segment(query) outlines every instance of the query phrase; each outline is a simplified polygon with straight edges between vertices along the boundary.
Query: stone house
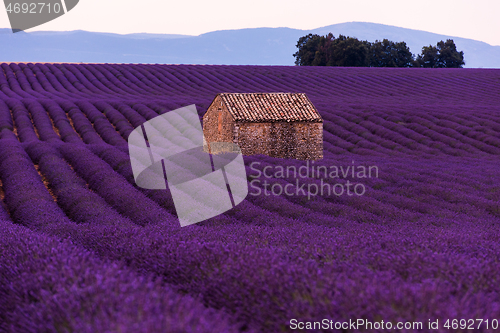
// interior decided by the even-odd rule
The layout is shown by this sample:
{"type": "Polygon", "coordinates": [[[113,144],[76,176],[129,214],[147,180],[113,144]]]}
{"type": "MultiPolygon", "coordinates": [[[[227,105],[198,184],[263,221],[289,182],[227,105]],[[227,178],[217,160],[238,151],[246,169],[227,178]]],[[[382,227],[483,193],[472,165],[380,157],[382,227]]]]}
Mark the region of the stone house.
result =
{"type": "Polygon", "coordinates": [[[213,100],[203,118],[203,130],[206,143],[205,148],[213,154],[224,150],[215,151],[210,145],[211,142],[224,142],[237,144],[244,155],[264,154],[273,157],[306,160],[315,160],[323,158],[323,119],[305,93],[220,93],[213,100]]]}

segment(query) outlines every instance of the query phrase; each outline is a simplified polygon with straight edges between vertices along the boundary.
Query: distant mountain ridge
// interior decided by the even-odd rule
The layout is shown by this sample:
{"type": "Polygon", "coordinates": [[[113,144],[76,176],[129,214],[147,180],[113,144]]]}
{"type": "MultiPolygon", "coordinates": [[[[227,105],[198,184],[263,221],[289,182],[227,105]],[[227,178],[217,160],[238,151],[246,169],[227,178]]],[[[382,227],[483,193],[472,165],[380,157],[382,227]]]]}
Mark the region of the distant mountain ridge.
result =
{"type": "Polygon", "coordinates": [[[385,38],[395,41],[405,41],[413,54],[419,54],[422,47],[450,38],[454,40],[459,50],[464,50],[466,67],[479,68],[500,68],[500,46],[493,46],[483,42],[470,39],[441,35],[428,32],[372,23],[358,22],[350,22],[327,26],[311,30],[303,30],[287,28],[257,28],[215,31],[196,36],[182,35],[138,33],[125,35],[84,31],[54,32],[21,32],[13,34],[10,29],[0,29],[0,62],[76,62],[99,63],[154,63],[177,64],[216,64],[239,65],[294,65],[294,59],[292,55],[296,50],[297,39],[309,33],[326,34],[331,32],[336,36],[342,34],[370,41],[381,40],[385,38]]]}

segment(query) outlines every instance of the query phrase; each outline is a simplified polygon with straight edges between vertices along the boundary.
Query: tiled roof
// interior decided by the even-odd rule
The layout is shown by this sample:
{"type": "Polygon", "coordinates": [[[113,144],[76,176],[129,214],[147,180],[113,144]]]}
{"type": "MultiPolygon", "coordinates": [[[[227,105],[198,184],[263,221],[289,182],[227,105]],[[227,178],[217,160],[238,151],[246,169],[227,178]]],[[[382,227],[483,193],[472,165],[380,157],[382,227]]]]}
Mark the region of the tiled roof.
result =
{"type": "Polygon", "coordinates": [[[233,117],[235,121],[250,122],[291,122],[295,121],[318,122],[323,121],[320,115],[305,93],[221,93],[219,95],[233,117]]]}

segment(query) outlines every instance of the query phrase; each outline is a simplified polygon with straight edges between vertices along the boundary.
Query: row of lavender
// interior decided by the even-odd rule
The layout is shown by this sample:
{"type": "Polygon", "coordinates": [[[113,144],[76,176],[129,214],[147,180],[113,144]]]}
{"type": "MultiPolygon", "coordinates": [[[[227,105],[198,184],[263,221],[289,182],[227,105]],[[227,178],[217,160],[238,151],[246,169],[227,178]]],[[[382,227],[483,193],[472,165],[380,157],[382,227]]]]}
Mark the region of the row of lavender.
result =
{"type": "MultiPolygon", "coordinates": [[[[152,274],[175,286],[178,291],[200,296],[204,304],[217,309],[225,308],[234,314],[233,322],[239,322],[258,331],[276,331],[285,328],[291,318],[303,320],[359,318],[375,321],[379,318],[394,321],[425,321],[429,318],[465,317],[472,313],[483,318],[494,318],[498,313],[498,283],[499,237],[498,220],[485,213],[476,218],[468,212],[456,212],[447,216],[436,206],[430,206],[428,211],[393,209],[401,218],[383,215],[390,205],[385,203],[376,219],[361,223],[352,219],[358,205],[379,207],[370,197],[360,198],[342,209],[346,217],[329,215],[333,206],[316,199],[301,207],[298,202],[288,202],[275,198],[251,197],[231,212],[189,228],[180,228],[171,212],[172,204],[167,193],[156,191],[141,191],[130,184],[131,170],[121,149],[101,145],[87,146],[64,144],[54,147],[48,143],[34,142],[23,146],[13,138],[3,140],[0,149],[0,171],[6,203],[12,219],[37,233],[71,241],[78,251],[90,250],[111,266],[122,263],[146,276],[152,274]],[[55,197],[50,196],[38,172],[38,168],[55,197]],[[295,211],[295,217],[285,211],[295,211]]],[[[497,162],[484,160],[479,165],[470,160],[460,167],[453,161],[418,162],[418,167],[436,168],[414,178],[415,170],[408,170],[409,160],[391,160],[390,176],[397,187],[414,186],[413,195],[441,196],[441,205],[452,204],[462,193],[459,189],[448,198],[443,194],[452,190],[442,187],[474,173],[473,182],[463,192],[486,191],[490,179],[498,176],[489,171],[497,162]],[[431,182],[433,178],[445,177],[442,184],[426,187],[421,184],[431,182]],[[438,172],[440,168],[454,173],[438,172]]],[[[54,287],[35,286],[35,298],[21,297],[14,306],[27,306],[42,296],[49,299],[48,313],[66,304],[52,304],[53,299],[65,299],[64,283],[50,276],[51,269],[45,274],[54,287]]],[[[79,328],[81,317],[74,312],[83,305],[74,303],[62,318],[52,319],[38,307],[29,306],[30,311],[40,311],[38,323],[65,325],[70,329],[79,328]]],[[[11,325],[28,325],[34,312],[9,312],[6,322],[11,325]]],[[[120,300],[92,289],[86,295],[99,300],[100,311],[120,300]]],[[[121,286],[128,296],[142,297],[144,290],[127,289],[122,281],[107,273],[103,278],[121,286]]],[[[21,275],[17,289],[9,289],[11,299],[24,295],[20,286],[29,284],[33,276],[21,275]]],[[[122,304],[127,320],[142,321],[131,315],[137,308],[122,304]]],[[[142,310],[144,318],[157,316],[159,305],[142,310]]],[[[248,161],[267,166],[273,159],[255,158],[248,161]]],[[[121,322],[117,313],[115,317],[101,318],[113,326],[121,322]]],[[[45,264],[35,258],[33,262],[41,272],[45,264]]],[[[366,159],[364,163],[373,164],[376,159],[366,159]]],[[[189,312],[189,318],[197,317],[197,313],[189,312]]],[[[73,280],[67,283],[87,283],[73,280]]],[[[107,325],[97,319],[99,325],[107,325]]]]}
{"type": "MultiPolygon", "coordinates": [[[[226,313],[206,308],[198,301],[188,296],[183,296],[151,274],[139,274],[121,263],[97,258],[92,252],[75,245],[69,240],[61,240],[11,223],[8,213],[0,205],[0,331],[8,332],[123,332],[238,332],[239,328],[226,313]]],[[[52,220],[49,224],[62,227],[70,221],[52,220]]],[[[47,210],[42,210],[41,214],[48,214],[47,210]]]]}
{"type": "MultiPolygon", "coordinates": [[[[0,290],[3,326],[19,331],[59,330],[64,331],[150,330],[217,331],[252,329],[259,331],[286,331],[289,320],[356,319],[402,321],[453,318],[499,318],[498,276],[500,192],[497,151],[498,106],[491,106],[494,77],[481,71],[434,77],[434,72],[422,72],[418,82],[444,81],[455,87],[464,82],[479,82],[480,87],[462,91],[463,105],[451,103],[447,107],[399,103],[397,99],[416,87],[412,77],[385,71],[337,71],[339,77],[319,76],[319,69],[206,66],[10,65],[16,76],[6,76],[7,84],[0,83],[4,104],[0,103],[0,193],[9,214],[2,219],[5,244],[1,267],[12,267],[1,274],[7,287],[0,290]],[[264,170],[276,171],[278,166],[304,167],[305,162],[280,160],[259,156],[245,158],[250,181],[261,191],[227,213],[188,228],[179,228],[170,194],[165,191],[147,191],[135,187],[125,144],[131,129],[163,112],[195,102],[207,106],[209,91],[223,87],[245,90],[253,83],[244,73],[257,72],[255,87],[310,89],[316,79],[316,86],[357,97],[341,103],[332,95],[313,97],[325,120],[325,159],[316,165],[333,166],[376,165],[381,176],[367,179],[320,177],[301,178],[277,175],[264,176],[264,170]],[[399,97],[374,105],[365,102],[386,93],[380,84],[362,94],[339,90],[342,82],[355,84],[353,75],[369,83],[376,76],[386,85],[397,80],[399,97]],[[368,189],[363,196],[303,195],[298,187],[344,184],[348,181],[361,181],[368,189]],[[111,82],[110,72],[131,91],[117,85],[109,90],[124,95],[119,100],[103,89],[98,98],[91,88],[111,82]],[[265,194],[264,180],[278,189],[287,187],[293,195],[265,194]],[[37,67],[45,68],[23,84],[21,76],[37,67]],[[37,260],[52,247],[60,250],[46,260],[37,260]],[[178,296],[180,292],[200,298],[196,301],[178,296]],[[168,74],[176,78],[175,84],[164,83],[168,74]],[[47,80],[38,91],[33,87],[46,76],[47,80]],[[160,277],[163,282],[145,283],[151,277],[160,277]],[[156,98],[143,99],[136,93],[149,94],[156,98]],[[298,79],[293,83],[288,74],[297,73],[298,79]],[[19,92],[11,83],[19,77],[19,92]],[[478,97],[486,100],[472,109],[478,97]],[[205,310],[200,302],[219,311],[205,310]],[[8,219],[24,226],[15,228],[8,219]],[[174,91],[185,97],[170,97],[174,91]],[[81,273],[86,264],[93,269],[81,273]],[[110,291],[99,289],[100,282],[110,291]],[[25,236],[33,241],[19,242],[25,236]],[[171,303],[160,303],[169,296],[171,303]],[[165,326],[177,321],[178,327],[165,326]],[[158,300],[147,304],[148,297],[158,300]],[[89,305],[89,296],[97,305],[89,305]]],[[[425,95],[427,87],[414,94],[425,95]]]]}
{"type": "Polygon", "coordinates": [[[132,100],[153,98],[172,101],[185,96],[194,97],[209,98],[219,92],[280,91],[302,91],[313,97],[327,97],[335,101],[347,102],[356,101],[384,103],[394,100],[401,104],[413,100],[421,104],[428,102],[445,104],[451,102],[457,105],[466,103],[472,106],[479,104],[497,105],[499,99],[497,91],[499,83],[497,70],[471,70],[451,69],[439,70],[417,69],[307,68],[295,67],[235,66],[198,66],[192,65],[174,66],[91,64],[4,64],[0,65],[4,75],[0,75],[0,97],[5,98],[62,98],[79,99],[83,98],[132,100]]]}
{"type": "MultiPolygon", "coordinates": [[[[444,120],[422,113],[415,115],[398,115],[393,113],[372,115],[368,117],[355,110],[350,113],[324,114],[325,121],[325,149],[331,153],[343,153],[350,151],[361,153],[377,154],[378,151],[391,155],[394,151],[439,153],[440,150],[428,148],[436,143],[441,144],[442,151],[455,155],[460,155],[464,153],[497,152],[494,131],[497,127],[493,117],[486,117],[490,122],[478,117],[472,121],[458,117],[445,115],[444,120]],[[429,130],[432,127],[445,131],[450,129],[455,124],[463,129],[456,127],[454,131],[446,131],[450,140],[456,137],[464,142],[449,140],[456,147],[446,146],[444,136],[429,130]],[[414,132],[401,125],[399,129],[394,123],[399,123],[399,120],[413,122],[414,132]],[[479,124],[489,126],[480,128],[484,133],[478,131],[479,124]],[[393,132],[384,131],[389,127],[393,132]],[[392,136],[392,140],[384,139],[392,136]],[[382,124],[377,128],[376,123],[382,124]],[[418,128],[424,135],[420,134],[418,128]],[[419,122],[423,124],[419,127],[419,122]]],[[[9,98],[3,109],[3,128],[12,128],[15,122],[20,141],[27,142],[35,140],[39,137],[44,140],[57,142],[55,131],[67,142],[85,142],[91,144],[99,144],[105,142],[118,145],[126,145],[125,139],[132,128],[156,116],[164,110],[156,103],[149,103],[150,108],[142,104],[130,104],[134,107],[114,102],[116,109],[106,102],[94,102],[78,101],[74,103],[60,100],[59,104],[51,101],[41,101],[47,106],[48,112],[44,111],[37,101],[23,99],[24,103],[9,98]],[[8,116],[9,103],[13,117],[8,116]],[[32,114],[26,110],[22,105],[27,105],[32,114]],[[79,110],[78,105],[83,111],[79,110]]],[[[473,209],[479,207],[495,212],[494,202],[485,203],[475,200],[470,204],[473,209]]],[[[409,204],[399,198],[390,202],[400,202],[395,207],[407,207],[409,204]]],[[[464,204],[463,199],[456,204],[464,204]]],[[[13,135],[5,131],[4,135],[13,135]]]]}
{"type": "MultiPolygon", "coordinates": [[[[285,176],[278,175],[277,160],[263,157],[247,158],[247,170],[251,187],[250,200],[257,202],[259,206],[272,210],[276,210],[282,215],[295,217],[302,216],[308,211],[322,211],[334,216],[348,215],[355,220],[376,220],[382,216],[389,219],[413,218],[415,212],[438,214],[448,217],[460,212],[477,215],[488,214],[498,215],[498,187],[494,182],[484,191],[477,191],[477,186],[484,188],[488,182],[483,179],[472,182],[468,176],[460,177],[448,175],[445,164],[437,163],[428,171],[419,167],[409,166],[408,169],[419,175],[419,182],[408,185],[400,178],[391,178],[394,169],[378,157],[371,160],[377,172],[372,175],[355,175],[348,171],[344,177],[339,170],[333,176],[331,172],[332,168],[342,168],[353,171],[366,163],[364,159],[357,155],[326,156],[324,160],[315,164],[312,168],[318,170],[322,165],[327,172],[304,179],[293,172],[285,176]],[[348,181],[360,183],[362,187],[363,197],[351,195],[338,195],[336,185],[344,192],[348,181]],[[327,186],[324,196],[316,194],[323,186],[327,186]],[[433,196],[428,201],[419,197],[423,193],[433,196]],[[288,196],[279,189],[284,189],[297,195],[288,196]],[[270,200],[271,195],[279,197],[270,200]],[[263,169],[269,169],[264,175],[263,169]],[[459,189],[459,191],[450,191],[450,189],[459,189]]],[[[103,146],[104,153],[98,153],[114,170],[119,170],[131,185],[135,185],[130,166],[129,158],[124,147],[120,149],[107,149],[103,146]]],[[[308,163],[295,161],[280,162],[283,168],[292,167],[296,170],[307,167],[308,163]]],[[[476,156],[461,159],[465,173],[470,163],[476,168],[476,156]]],[[[494,177],[494,170],[476,177],[494,177]]],[[[82,167],[79,162],[73,162],[71,168],[76,169],[82,167]]],[[[5,139],[8,133],[15,140],[15,135],[5,130],[2,135],[5,139]]],[[[171,209],[172,203],[169,199],[164,208],[171,209]]],[[[94,170],[92,164],[83,166],[87,170],[94,170]]],[[[109,179],[116,178],[107,175],[101,177],[109,179]]],[[[480,161],[488,160],[486,154],[480,161]]],[[[404,157],[398,158],[404,161],[408,159],[404,157]]],[[[95,163],[103,163],[97,159],[95,163]]],[[[496,160],[492,155],[491,160],[496,160]]],[[[94,173],[99,174],[97,169],[94,173]]]]}
{"type": "MultiPolygon", "coordinates": [[[[339,106],[329,112],[326,105],[321,109],[324,120],[324,149],[335,154],[349,152],[360,154],[378,154],[391,155],[400,153],[411,154],[438,154],[443,152],[450,155],[461,156],[473,154],[500,154],[500,138],[497,133],[500,129],[500,118],[490,109],[481,114],[465,112],[458,112],[452,115],[448,112],[420,110],[416,106],[411,114],[407,108],[398,112],[381,110],[370,114],[345,105],[339,106]]],[[[15,130],[21,142],[40,140],[50,142],[62,141],[72,143],[100,144],[105,143],[117,146],[125,146],[129,133],[136,127],[160,114],[176,107],[156,100],[142,103],[132,102],[127,103],[120,101],[71,100],[19,99],[8,98],[0,102],[0,128],[15,130]]]]}

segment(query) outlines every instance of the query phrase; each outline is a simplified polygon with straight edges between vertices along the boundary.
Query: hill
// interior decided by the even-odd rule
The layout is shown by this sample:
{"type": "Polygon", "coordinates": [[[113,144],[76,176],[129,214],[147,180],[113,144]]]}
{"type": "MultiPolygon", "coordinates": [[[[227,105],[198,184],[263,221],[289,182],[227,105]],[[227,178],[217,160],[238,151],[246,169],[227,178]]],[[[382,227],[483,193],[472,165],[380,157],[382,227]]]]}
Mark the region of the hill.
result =
{"type": "Polygon", "coordinates": [[[119,63],[210,64],[245,65],[293,65],[294,59],[292,55],[296,50],[295,46],[298,38],[308,33],[325,34],[329,32],[347,35],[371,41],[386,38],[396,41],[406,41],[413,53],[420,53],[421,48],[430,44],[435,45],[438,41],[453,38],[459,50],[463,50],[465,54],[466,67],[500,68],[500,46],[492,46],[486,43],[469,39],[440,35],[427,32],[371,23],[352,22],[333,25],[312,30],[302,30],[286,28],[263,28],[215,31],[196,36],[149,34],[138,34],[124,35],[81,31],[61,32],[37,32],[12,34],[10,29],[0,29],[0,44],[9,46],[0,50],[0,61],[50,62],[119,63]]]}

